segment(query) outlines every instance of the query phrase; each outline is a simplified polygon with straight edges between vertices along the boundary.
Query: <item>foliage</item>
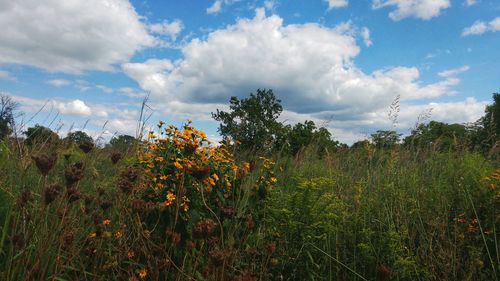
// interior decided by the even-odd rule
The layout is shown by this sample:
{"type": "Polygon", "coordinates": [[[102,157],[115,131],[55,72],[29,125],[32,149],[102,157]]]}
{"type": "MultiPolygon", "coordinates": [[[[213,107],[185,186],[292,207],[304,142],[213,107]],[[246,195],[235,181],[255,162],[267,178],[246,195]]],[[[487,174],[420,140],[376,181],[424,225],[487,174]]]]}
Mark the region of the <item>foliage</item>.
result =
{"type": "Polygon", "coordinates": [[[320,155],[324,154],[325,150],[333,150],[339,147],[340,143],[332,139],[331,133],[325,127],[317,128],[314,122],[307,119],[304,123],[298,123],[293,126],[289,125],[283,127],[281,131],[277,134],[278,138],[276,142],[276,150],[283,152],[287,152],[292,155],[295,155],[304,148],[313,144],[318,148],[318,152],[320,155]]]}
{"type": "Polygon", "coordinates": [[[70,144],[80,145],[86,143],[93,143],[93,139],[86,133],[82,131],[75,131],[73,132],[69,132],[64,140],[65,141],[70,144]]]}
{"type": "Polygon", "coordinates": [[[375,133],[370,135],[373,142],[377,148],[391,148],[397,145],[400,141],[401,134],[399,134],[395,131],[389,130],[379,130],[375,133]]]}
{"type": "Polygon", "coordinates": [[[137,144],[139,141],[135,138],[133,136],[127,135],[120,135],[112,138],[109,143],[110,147],[119,151],[125,151],[137,144]]]}
{"type": "Polygon", "coordinates": [[[56,145],[59,141],[59,136],[54,132],[50,129],[48,128],[37,124],[33,127],[29,127],[24,133],[26,137],[25,142],[27,145],[32,146],[37,144],[44,145],[46,144],[51,145],[56,145]]]}
{"type": "Polygon", "coordinates": [[[0,93],[0,140],[8,136],[12,132],[12,128],[14,123],[14,112],[18,106],[18,104],[12,100],[12,98],[6,95],[0,93]]]}
{"type": "Polygon", "coordinates": [[[241,150],[270,151],[273,148],[276,140],[276,136],[282,125],[277,120],[283,109],[278,98],[277,100],[272,90],[265,90],[258,89],[256,94],[252,94],[247,98],[240,100],[234,96],[230,98],[229,112],[222,111],[217,109],[216,113],[212,113],[212,117],[217,121],[221,122],[218,130],[226,143],[239,142],[241,150]]]}
{"type": "Polygon", "coordinates": [[[417,128],[412,131],[411,135],[406,137],[404,140],[405,145],[423,148],[433,148],[440,151],[447,151],[451,149],[457,150],[466,147],[467,143],[467,131],[465,126],[460,124],[448,124],[436,121],[432,121],[427,124],[420,124],[417,128]]]}

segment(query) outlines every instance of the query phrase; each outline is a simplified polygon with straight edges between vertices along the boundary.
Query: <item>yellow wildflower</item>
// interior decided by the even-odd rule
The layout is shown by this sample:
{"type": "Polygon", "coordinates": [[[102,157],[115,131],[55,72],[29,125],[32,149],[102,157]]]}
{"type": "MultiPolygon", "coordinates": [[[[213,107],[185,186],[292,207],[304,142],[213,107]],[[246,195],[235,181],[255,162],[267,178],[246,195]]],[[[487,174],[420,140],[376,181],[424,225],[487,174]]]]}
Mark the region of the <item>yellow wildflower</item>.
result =
{"type": "Polygon", "coordinates": [[[119,239],[123,237],[123,233],[121,231],[117,231],[115,234],[115,236],[118,240],[119,239]]]}
{"type": "Polygon", "coordinates": [[[167,195],[166,196],[165,206],[169,206],[175,201],[176,197],[171,191],[168,191],[167,195]]]}
{"type": "Polygon", "coordinates": [[[128,258],[133,258],[135,256],[135,252],[133,250],[129,250],[127,254],[128,258]]]}
{"type": "Polygon", "coordinates": [[[141,269],[139,272],[139,276],[141,279],[145,279],[147,275],[147,273],[146,269],[141,269]]]}

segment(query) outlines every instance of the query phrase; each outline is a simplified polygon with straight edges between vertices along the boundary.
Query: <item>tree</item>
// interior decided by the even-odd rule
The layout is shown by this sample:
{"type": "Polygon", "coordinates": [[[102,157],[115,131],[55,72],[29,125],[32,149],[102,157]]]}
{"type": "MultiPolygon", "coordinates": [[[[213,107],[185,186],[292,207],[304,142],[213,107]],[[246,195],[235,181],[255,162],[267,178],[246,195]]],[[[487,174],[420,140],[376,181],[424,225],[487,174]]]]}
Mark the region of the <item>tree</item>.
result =
{"type": "Polygon", "coordinates": [[[375,133],[371,135],[372,140],[376,147],[379,148],[391,148],[398,144],[400,140],[401,134],[399,134],[395,131],[389,130],[379,130],[375,133]]]}
{"type": "Polygon", "coordinates": [[[324,153],[326,149],[335,149],[339,146],[339,142],[332,140],[330,132],[325,127],[317,128],[314,122],[307,119],[304,123],[296,123],[293,127],[289,125],[284,127],[284,132],[280,137],[279,145],[277,145],[277,149],[283,150],[283,148],[287,148],[288,152],[295,155],[303,148],[315,143],[320,156],[324,153]]]}
{"type": "Polygon", "coordinates": [[[133,145],[138,142],[138,140],[132,136],[128,135],[120,135],[116,137],[113,137],[110,141],[110,146],[115,149],[120,151],[124,151],[126,150],[133,145]]]}
{"type": "Polygon", "coordinates": [[[76,131],[72,132],[69,132],[65,139],[64,140],[70,144],[73,144],[80,145],[84,143],[93,143],[93,139],[86,133],[82,131],[76,131]]]}
{"type": "Polygon", "coordinates": [[[23,133],[27,136],[25,141],[27,145],[31,146],[37,144],[57,144],[60,140],[58,135],[50,129],[46,127],[37,124],[33,127],[31,127],[27,129],[28,130],[23,133]]]}
{"type": "Polygon", "coordinates": [[[18,108],[18,103],[14,102],[11,97],[0,93],[0,140],[11,134],[14,123],[14,111],[18,108]]]}
{"type": "Polygon", "coordinates": [[[461,124],[450,124],[434,121],[432,121],[427,124],[420,124],[416,129],[412,130],[411,135],[407,136],[404,140],[405,145],[415,147],[423,148],[433,146],[436,150],[444,151],[452,149],[457,149],[467,143],[467,131],[465,126],[461,124]]]}
{"type": "Polygon", "coordinates": [[[500,93],[493,93],[493,104],[486,106],[485,111],[485,115],[478,120],[473,125],[471,129],[471,140],[473,146],[481,150],[485,153],[489,151],[495,144],[496,142],[500,140],[500,93]]]}
{"type": "Polygon", "coordinates": [[[273,148],[280,130],[283,126],[277,119],[282,111],[281,101],[274,96],[272,90],[262,90],[258,89],[256,94],[252,94],[247,98],[240,100],[234,96],[230,99],[229,112],[222,111],[217,109],[216,113],[212,113],[212,117],[217,121],[221,122],[218,130],[223,138],[224,142],[229,143],[236,141],[240,142],[240,149],[245,149],[267,151],[273,148]]]}

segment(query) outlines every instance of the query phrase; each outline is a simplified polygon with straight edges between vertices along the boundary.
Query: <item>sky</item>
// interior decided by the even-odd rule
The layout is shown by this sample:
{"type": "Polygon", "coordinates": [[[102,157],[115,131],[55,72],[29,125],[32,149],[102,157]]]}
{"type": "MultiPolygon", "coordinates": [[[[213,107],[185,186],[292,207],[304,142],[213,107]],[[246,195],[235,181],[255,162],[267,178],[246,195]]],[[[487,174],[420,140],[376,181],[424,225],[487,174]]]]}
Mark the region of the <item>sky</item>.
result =
{"type": "Polygon", "coordinates": [[[38,124],[49,127],[63,136],[70,131],[83,130],[96,139],[107,139],[120,134],[136,135],[143,101],[148,96],[144,114],[152,128],[159,120],[179,126],[189,120],[215,140],[219,139],[216,123],[210,116],[216,109],[227,110],[230,97],[244,98],[258,89],[272,89],[284,107],[280,120],[288,125],[310,120],[329,129],[335,139],[348,144],[367,137],[378,130],[394,130],[407,135],[417,123],[433,120],[450,123],[474,122],[483,115],[485,106],[492,101],[492,93],[500,91],[500,2],[496,0],[269,0],[201,0],[197,1],[123,0],[0,0],[0,93],[11,96],[20,105],[19,110],[24,113],[17,122],[24,128],[38,124]]]}

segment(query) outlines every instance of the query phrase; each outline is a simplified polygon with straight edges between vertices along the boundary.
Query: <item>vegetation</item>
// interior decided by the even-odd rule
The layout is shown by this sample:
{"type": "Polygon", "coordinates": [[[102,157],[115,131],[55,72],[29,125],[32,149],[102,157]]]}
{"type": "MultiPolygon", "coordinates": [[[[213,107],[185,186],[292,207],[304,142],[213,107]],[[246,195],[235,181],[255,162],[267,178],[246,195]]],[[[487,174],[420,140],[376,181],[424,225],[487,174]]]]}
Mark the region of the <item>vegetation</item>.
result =
{"type": "Polygon", "coordinates": [[[230,112],[217,111],[213,117],[220,122],[225,142],[221,145],[210,143],[204,134],[189,122],[182,127],[167,126],[162,122],[141,141],[128,136],[118,136],[106,147],[100,148],[83,132],[70,133],[63,142],[54,132],[40,125],[27,129],[25,143],[5,137],[0,146],[0,280],[498,280],[500,273],[499,235],[500,173],[498,162],[491,152],[499,135],[495,130],[497,100],[485,110],[487,115],[471,126],[433,122],[419,126],[401,143],[396,131],[378,131],[368,140],[359,141],[349,148],[338,143],[325,128],[318,128],[311,120],[290,126],[277,122],[282,107],[270,90],[261,90],[243,101],[232,97],[230,112]]]}

